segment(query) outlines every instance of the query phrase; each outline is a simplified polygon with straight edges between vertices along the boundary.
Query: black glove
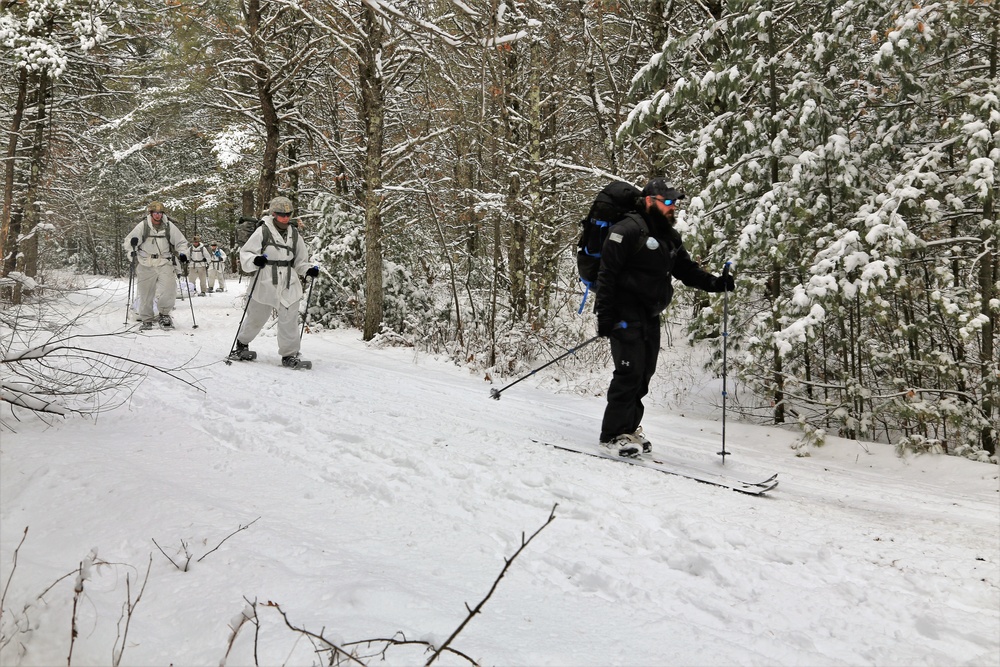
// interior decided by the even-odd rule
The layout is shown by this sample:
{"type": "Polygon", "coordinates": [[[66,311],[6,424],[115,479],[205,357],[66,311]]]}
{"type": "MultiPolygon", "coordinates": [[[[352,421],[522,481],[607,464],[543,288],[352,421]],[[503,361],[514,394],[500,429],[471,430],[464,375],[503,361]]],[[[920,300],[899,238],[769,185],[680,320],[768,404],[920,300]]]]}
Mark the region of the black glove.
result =
{"type": "Polygon", "coordinates": [[[179,260],[182,264],[187,263],[188,259],[186,255],[187,254],[181,253],[177,256],[179,260]]]}
{"type": "Polygon", "coordinates": [[[264,267],[267,263],[267,259],[266,255],[261,255],[255,256],[253,260],[253,264],[258,267],[264,267]]]}
{"type": "Polygon", "coordinates": [[[305,274],[307,277],[316,278],[319,274],[319,267],[314,265],[307,270],[305,274]]]}
{"type": "Polygon", "coordinates": [[[130,241],[131,245],[132,248],[136,248],[138,246],[139,240],[138,238],[134,237],[132,237],[130,241]]]}
{"type": "Polygon", "coordinates": [[[728,274],[724,274],[715,278],[713,282],[713,286],[711,291],[716,292],[734,291],[735,287],[735,282],[733,276],[728,274]]]}

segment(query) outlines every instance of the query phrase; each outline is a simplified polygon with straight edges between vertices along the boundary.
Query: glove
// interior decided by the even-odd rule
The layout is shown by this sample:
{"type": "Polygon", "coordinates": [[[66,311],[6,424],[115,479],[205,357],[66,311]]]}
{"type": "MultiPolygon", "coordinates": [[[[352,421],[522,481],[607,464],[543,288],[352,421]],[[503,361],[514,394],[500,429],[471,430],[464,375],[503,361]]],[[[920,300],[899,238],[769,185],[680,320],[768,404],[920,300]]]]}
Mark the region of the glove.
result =
{"type": "Polygon", "coordinates": [[[264,267],[267,263],[267,259],[266,255],[261,255],[255,256],[253,260],[253,264],[258,267],[264,267]]]}
{"type": "Polygon", "coordinates": [[[177,256],[179,260],[182,264],[187,263],[188,259],[186,255],[187,254],[181,253],[177,256]]]}
{"type": "Polygon", "coordinates": [[[133,249],[137,247],[139,242],[139,239],[135,237],[132,237],[130,241],[131,245],[133,249]]]}
{"type": "Polygon", "coordinates": [[[713,291],[716,292],[734,291],[735,287],[735,282],[733,276],[729,274],[725,274],[715,278],[714,281],[713,291]]]}
{"type": "Polygon", "coordinates": [[[316,278],[319,274],[319,267],[314,265],[307,270],[305,274],[307,277],[316,278]]]}

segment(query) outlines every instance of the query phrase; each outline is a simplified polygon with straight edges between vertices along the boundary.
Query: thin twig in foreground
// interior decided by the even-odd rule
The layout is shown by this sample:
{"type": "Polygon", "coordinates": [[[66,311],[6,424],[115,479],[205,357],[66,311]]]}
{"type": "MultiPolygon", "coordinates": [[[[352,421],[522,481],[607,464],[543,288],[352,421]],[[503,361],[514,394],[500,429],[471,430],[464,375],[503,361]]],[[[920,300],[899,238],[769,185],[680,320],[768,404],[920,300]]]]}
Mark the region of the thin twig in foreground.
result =
{"type": "Polygon", "coordinates": [[[499,583],[513,562],[535,537],[555,519],[555,510],[558,506],[557,502],[553,507],[546,522],[539,528],[526,540],[522,532],[522,544],[510,558],[505,560],[505,564],[488,593],[468,615],[460,625],[435,653],[425,662],[425,667],[429,667],[459,634],[475,615],[477,615],[496,589],[499,583]]]}
{"type": "Polygon", "coordinates": [[[282,616],[286,624],[291,630],[320,641],[324,643],[336,653],[342,655],[357,664],[365,667],[364,663],[359,660],[353,655],[339,646],[327,639],[321,634],[317,634],[291,624],[286,614],[280,607],[278,603],[268,601],[265,605],[276,609],[282,616]]]}
{"type": "Polygon", "coordinates": [[[220,548],[223,543],[233,536],[242,531],[245,530],[258,521],[262,517],[258,516],[257,518],[245,525],[240,526],[237,530],[232,533],[225,538],[214,548],[203,555],[202,557],[198,558],[196,562],[199,562],[219,548],[220,548]]]}
{"type": "Polygon", "coordinates": [[[28,530],[28,526],[26,526],[21,539],[13,554],[13,561],[12,568],[2,594],[0,597],[0,620],[3,617],[4,603],[13,575],[17,565],[17,559],[19,550],[25,541],[28,530]]]}

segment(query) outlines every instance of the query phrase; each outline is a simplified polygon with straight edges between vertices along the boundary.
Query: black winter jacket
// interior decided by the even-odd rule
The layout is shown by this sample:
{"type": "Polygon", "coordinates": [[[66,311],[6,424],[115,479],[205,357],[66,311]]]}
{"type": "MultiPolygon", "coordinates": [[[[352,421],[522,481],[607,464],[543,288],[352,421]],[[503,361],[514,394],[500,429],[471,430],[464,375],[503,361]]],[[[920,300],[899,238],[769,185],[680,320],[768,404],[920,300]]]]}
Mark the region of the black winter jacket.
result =
{"type": "Polygon", "coordinates": [[[602,251],[601,265],[597,280],[595,309],[599,323],[613,324],[624,320],[631,325],[641,324],[665,310],[673,296],[672,277],[680,279],[685,285],[707,291],[716,291],[715,276],[703,270],[690,257],[678,232],[668,225],[652,223],[639,213],[632,213],[611,227],[602,251]],[[648,235],[644,232],[643,226],[650,231],[648,235]]]}

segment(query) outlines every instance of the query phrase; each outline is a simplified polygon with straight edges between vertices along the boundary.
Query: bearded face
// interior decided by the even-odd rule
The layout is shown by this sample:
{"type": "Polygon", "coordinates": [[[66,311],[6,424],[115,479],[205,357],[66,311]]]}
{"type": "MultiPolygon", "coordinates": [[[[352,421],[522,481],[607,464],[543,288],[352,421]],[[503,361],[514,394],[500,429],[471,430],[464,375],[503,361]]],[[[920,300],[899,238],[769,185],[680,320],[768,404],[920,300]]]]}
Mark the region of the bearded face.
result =
{"type": "Polygon", "coordinates": [[[671,228],[676,224],[676,202],[672,200],[666,200],[672,202],[668,205],[664,203],[664,198],[660,197],[647,197],[648,206],[647,211],[649,217],[654,224],[661,225],[671,228]]]}

